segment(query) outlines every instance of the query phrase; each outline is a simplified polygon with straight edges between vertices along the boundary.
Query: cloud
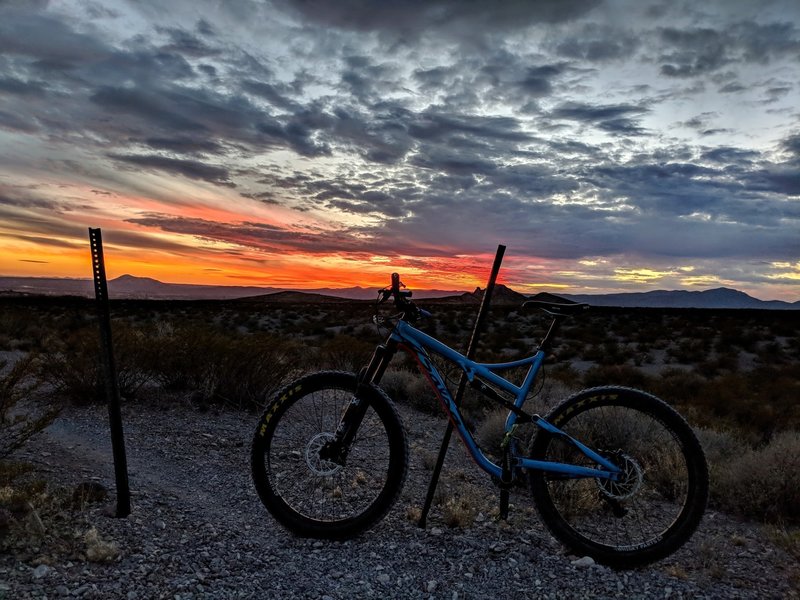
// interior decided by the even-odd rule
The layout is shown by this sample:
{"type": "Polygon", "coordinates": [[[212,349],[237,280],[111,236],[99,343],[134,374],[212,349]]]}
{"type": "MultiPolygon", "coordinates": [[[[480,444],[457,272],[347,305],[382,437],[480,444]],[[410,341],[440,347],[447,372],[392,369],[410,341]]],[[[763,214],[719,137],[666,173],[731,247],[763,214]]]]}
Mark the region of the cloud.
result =
{"type": "Polygon", "coordinates": [[[227,187],[237,187],[231,180],[229,171],[225,168],[210,165],[194,160],[178,159],[157,155],[130,155],[110,154],[109,157],[115,160],[142,167],[150,168],[181,175],[190,179],[201,180],[227,187]]]}
{"type": "MultiPolygon", "coordinates": [[[[764,64],[781,57],[790,57],[796,59],[800,51],[800,31],[791,23],[772,23],[766,24],[739,22],[725,28],[694,27],[682,29],[673,27],[659,28],[659,38],[663,45],[663,52],[659,58],[661,64],[660,73],[668,77],[688,78],[709,74],[733,64],[764,64]]],[[[728,84],[726,91],[738,91],[733,84],[728,84]]]]}
{"type": "Polygon", "coordinates": [[[232,223],[225,223],[196,218],[180,217],[164,214],[152,214],[126,220],[127,222],[172,233],[193,236],[215,242],[234,244],[259,251],[279,253],[299,251],[314,254],[345,253],[349,251],[362,252],[366,243],[354,238],[349,231],[330,231],[307,229],[294,229],[256,222],[247,221],[232,223]]]}
{"type": "Polygon", "coordinates": [[[643,129],[638,125],[637,117],[648,112],[647,108],[639,106],[622,104],[618,105],[593,105],[576,102],[568,102],[557,106],[550,114],[551,118],[576,121],[594,125],[599,128],[608,132],[632,135],[638,135],[643,133],[643,129]]]}
{"type": "MultiPolygon", "coordinates": [[[[10,182],[62,179],[72,196],[50,203],[56,192],[1,193],[0,205],[14,220],[15,234],[45,238],[59,229],[52,212],[96,203],[95,190],[108,190],[130,216],[129,196],[157,201],[160,211],[131,222],[145,228],[188,236],[183,251],[199,238],[239,245],[242,252],[403,256],[444,272],[443,257],[481,252],[501,240],[525,257],[560,262],[602,258],[633,271],[677,256],[711,261],[796,260],[800,149],[796,118],[799,89],[791,75],[800,57],[797,7],[790,2],[755,8],[714,4],[686,11],[680,6],[568,1],[489,3],[472,0],[402,1],[398,3],[294,1],[218,3],[212,0],[142,1],[132,5],[4,3],[0,10],[0,144],[20,150],[0,156],[0,174],[10,182]],[[214,186],[236,188],[243,217],[219,224],[180,215],[188,199],[129,176],[138,169],[183,179],[182,188],[198,185],[198,195],[228,212],[238,209],[227,192],[214,201],[214,186]],[[311,226],[283,227],[258,224],[252,214],[292,214],[311,226]]],[[[129,243],[156,243],[146,235],[129,243]]]]}
{"type": "Polygon", "coordinates": [[[570,36],[558,35],[551,36],[548,41],[549,46],[560,56],[571,59],[603,63],[628,58],[636,53],[642,44],[642,40],[632,32],[621,28],[603,24],[587,23],[570,36]]]}
{"type": "Polygon", "coordinates": [[[368,0],[343,0],[333,3],[322,0],[301,1],[297,0],[278,0],[274,4],[299,17],[304,21],[346,30],[366,32],[375,31],[407,39],[422,36],[431,31],[463,41],[497,31],[506,31],[535,25],[541,25],[567,22],[590,13],[600,2],[596,0],[539,0],[535,2],[509,2],[488,4],[479,0],[436,0],[425,2],[410,0],[377,4],[368,0]]]}
{"type": "Polygon", "coordinates": [[[0,19],[0,55],[20,55],[46,62],[51,61],[55,63],[66,64],[101,59],[108,56],[108,48],[92,36],[76,32],[56,17],[20,10],[4,10],[0,19]]]}

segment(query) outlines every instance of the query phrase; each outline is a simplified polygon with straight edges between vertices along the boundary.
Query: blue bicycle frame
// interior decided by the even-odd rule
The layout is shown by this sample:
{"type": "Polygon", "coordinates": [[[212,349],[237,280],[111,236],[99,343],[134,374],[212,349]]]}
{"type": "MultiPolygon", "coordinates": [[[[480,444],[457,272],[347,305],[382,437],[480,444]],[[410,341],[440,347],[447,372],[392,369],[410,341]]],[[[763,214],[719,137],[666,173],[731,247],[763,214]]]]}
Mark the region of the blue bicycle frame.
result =
{"type": "MultiPolygon", "coordinates": [[[[465,372],[470,383],[477,377],[488,382],[514,396],[513,405],[521,410],[545,358],[545,351],[539,350],[532,356],[520,360],[504,363],[478,363],[466,357],[401,319],[396,324],[389,339],[415,356],[441,402],[475,462],[493,477],[502,478],[503,469],[484,454],[465,425],[460,412],[441,375],[429,358],[428,349],[457,365],[465,372]],[[529,368],[522,384],[517,386],[494,372],[525,366],[529,368]]],[[[519,455],[515,444],[511,444],[510,466],[513,471],[523,468],[557,473],[566,478],[595,478],[616,480],[620,469],[610,461],[537,415],[531,415],[532,422],[549,433],[559,436],[575,446],[587,457],[598,464],[600,468],[593,468],[563,463],[533,460],[519,455]]],[[[518,418],[518,413],[510,411],[505,424],[505,434],[510,436],[518,418]]]]}

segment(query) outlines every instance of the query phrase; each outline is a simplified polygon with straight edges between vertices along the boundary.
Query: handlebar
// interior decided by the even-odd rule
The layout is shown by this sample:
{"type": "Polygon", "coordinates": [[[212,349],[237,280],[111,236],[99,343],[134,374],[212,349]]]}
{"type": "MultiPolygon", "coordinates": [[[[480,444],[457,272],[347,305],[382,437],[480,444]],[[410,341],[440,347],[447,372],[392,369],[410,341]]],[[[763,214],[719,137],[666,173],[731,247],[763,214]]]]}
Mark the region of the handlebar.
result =
{"type": "Polygon", "coordinates": [[[384,288],[378,292],[378,299],[377,303],[380,304],[393,297],[395,306],[404,313],[401,318],[408,320],[415,320],[419,317],[430,317],[431,313],[417,307],[415,303],[410,299],[412,296],[412,291],[406,291],[400,290],[406,286],[400,281],[400,277],[398,273],[391,273],[391,284],[389,288],[384,288]]]}

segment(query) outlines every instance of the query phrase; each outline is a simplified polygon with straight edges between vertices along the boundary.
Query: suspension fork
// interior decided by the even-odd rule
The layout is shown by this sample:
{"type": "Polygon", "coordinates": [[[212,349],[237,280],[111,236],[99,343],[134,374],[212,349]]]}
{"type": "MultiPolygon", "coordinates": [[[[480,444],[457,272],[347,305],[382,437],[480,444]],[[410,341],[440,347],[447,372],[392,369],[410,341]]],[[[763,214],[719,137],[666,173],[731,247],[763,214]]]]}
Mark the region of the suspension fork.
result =
{"type": "Polygon", "coordinates": [[[342,465],[345,463],[349,450],[368,408],[368,403],[364,398],[363,390],[373,384],[378,384],[397,350],[397,341],[389,339],[386,343],[377,346],[367,366],[360,370],[353,396],[345,410],[332,440],[324,445],[320,451],[320,458],[330,460],[342,465]]]}

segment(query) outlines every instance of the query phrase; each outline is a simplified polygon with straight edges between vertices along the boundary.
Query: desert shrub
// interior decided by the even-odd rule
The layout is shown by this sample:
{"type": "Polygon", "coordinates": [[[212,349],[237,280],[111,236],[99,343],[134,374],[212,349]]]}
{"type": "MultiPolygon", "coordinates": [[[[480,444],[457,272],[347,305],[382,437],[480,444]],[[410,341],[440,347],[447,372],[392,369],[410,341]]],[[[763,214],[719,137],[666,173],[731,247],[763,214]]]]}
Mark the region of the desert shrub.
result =
{"type": "Polygon", "coordinates": [[[101,383],[100,349],[97,331],[82,330],[68,334],[59,340],[52,341],[41,362],[40,371],[43,381],[47,383],[54,395],[58,395],[66,400],[80,404],[84,404],[99,401],[104,398],[101,383]]]}
{"type": "Polygon", "coordinates": [[[751,518],[757,518],[772,522],[800,523],[800,431],[785,431],[775,436],[770,443],[756,450],[741,448],[730,456],[727,462],[723,460],[714,469],[716,479],[712,483],[712,499],[725,510],[751,518]]]}
{"type": "MultiPolygon", "coordinates": [[[[82,404],[105,400],[102,378],[101,350],[97,326],[91,326],[73,330],[58,338],[50,339],[40,362],[40,375],[55,393],[70,401],[82,404]]],[[[120,393],[122,397],[131,398],[151,379],[146,369],[146,363],[150,353],[148,337],[141,331],[121,322],[112,325],[112,342],[120,393]]]]}
{"type": "Polygon", "coordinates": [[[706,382],[702,377],[691,371],[675,368],[670,368],[662,371],[659,378],[652,382],[652,386],[649,390],[670,404],[681,405],[690,404],[703,393],[706,382]]]}
{"type": "Polygon", "coordinates": [[[715,498],[715,488],[720,480],[722,473],[726,471],[732,458],[752,449],[751,445],[740,436],[728,431],[722,431],[706,428],[696,428],[695,432],[705,454],[708,466],[711,485],[711,494],[715,498]]]}
{"type": "Polygon", "coordinates": [[[204,391],[209,401],[223,401],[227,404],[242,408],[261,409],[272,392],[280,386],[297,367],[297,358],[300,354],[299,347],[288,340],[280,339],[268,334],[257,333],[252,335],[223,338],[219,354],[210,358],[209,378],[204,391]]]}
{"type": "Polygon", "coordinates": [[[390,369],[385,372],[379,386],[396,402],[408,405],[416,409],[429,414],[442,414],[439,402],[435,397],[426,380],[421,374],[403,369],[390,369]]]}
{"type": "Polygon", "coordinates": [[[0,458],[7,456],[15,449],[19,447],[32,435],[48,426],[58,413],[57,406],[34,394],[40,386],[40,381],[37,376],[37,357],[31,353],[22,357],[12,365],[5,361],[0,361],[0,458]]]}
{"type": "Polygon", "coordinates": [[[562,383],[565,385],[579,387],[582,385],[582,375],[573,367],[568,363],[561,363],[548,368],[546,372],[548,380],[554,380],[562,383]]]}
{"type": "Polygon", "coordinates": [[[375,348],[375,343],[348,335],[338,335],[324,341],[320,347],[320,360],[324,368],[329,368],[357,372],[361,367],[366,366],[375,348]]]}
{"type": "Polygon", "coordinates": [[[198,391],[209,390],[212,386],[214,358],[224,354],[224,340],[222,335],[212,327],[193,325],[174,325],[168,322],[158,322],[152,332],[149,342],[151,350],[143,365],[145,370],[149,372],[155,381],[165,389],[172,391],[194,390],[198,391]]]}
{"type": "Polygon", "coordinates": [[[707,359],[709,354],[710,346],[708,339],[702,339],[684,338],[667,348],[667,355],[674,359],[676,362],[684,364],[692,364],[701,362],[707,359]]]}
{"type": "Polygon", "coordinates": [[[260,408],[272,391],[281,385],[291,372],[297,368],[300,355],[299,347],[295,342],[263,332],[236,335],[201,326],[189,325],[175,327],[166,323],[159,323],[150,342],[152,350],[144,367],[154,380],[168,390],[194,392],[196,399],[203,403],[222,402],[242,408],[260,408]]]}
{"type": "Polygon", "coordinates": [[[502,456],[502,443],[504,438],[505,424],[508,414],[508,410],[502,409],[494,409],[479,423],[476,429],[475,434],[476,441],[483,451],[493,456],[498,457],[502,456]]]}
{"type": "Polygon", "coordinates": [[[603,385],[619,385],[645,389],[650,389],[650,378],[642,371],[634,367],[627,365],[605,365],[603,366],[595,366],[589,369],[583,376],[583,383],[584,387],[591,387],[603,385]]]}

